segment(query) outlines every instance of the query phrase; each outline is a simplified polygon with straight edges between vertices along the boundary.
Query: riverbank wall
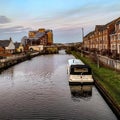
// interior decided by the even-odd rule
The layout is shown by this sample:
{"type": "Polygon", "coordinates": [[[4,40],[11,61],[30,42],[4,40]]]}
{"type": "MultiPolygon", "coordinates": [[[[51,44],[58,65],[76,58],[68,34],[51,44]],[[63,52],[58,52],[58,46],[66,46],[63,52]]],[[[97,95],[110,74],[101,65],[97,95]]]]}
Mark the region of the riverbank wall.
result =
{"type": "Polygon", "coordinates": [[[99,81],[99,80],[94,79],[96,88],[97,88],[103,97],[110,107],[115,114],[119,120],[120,120],[120,107],[119,107],[117,103],[116,105],[116,102],[114,100],[104,87],[99,81]]]}
{"type": "Polygon", "coordinates": [[[45,47],[47,48],[43,51],[39,52],[27,52],[26,54],[22,54],[14,55],[8,58],[2,59],[0,59],[0,72],[1,72],[6,69],[14,65],[22,62],[28,60],[32,59],[32,58],[37,56],[40,55],[55,54],[59,53],[58,52],[58,49],[55,47],[45,47]]]}
{"type": "Polygon", "coordinates": [[[18,55],[15,55],[5,59],[1,59],[0,62],[0,72],[16,64],[20,63],[24,61],[29,60],[32,58],[37,56],[41,54],[38,52],[33,52],[35,53],[30,53],[18,55]]]}

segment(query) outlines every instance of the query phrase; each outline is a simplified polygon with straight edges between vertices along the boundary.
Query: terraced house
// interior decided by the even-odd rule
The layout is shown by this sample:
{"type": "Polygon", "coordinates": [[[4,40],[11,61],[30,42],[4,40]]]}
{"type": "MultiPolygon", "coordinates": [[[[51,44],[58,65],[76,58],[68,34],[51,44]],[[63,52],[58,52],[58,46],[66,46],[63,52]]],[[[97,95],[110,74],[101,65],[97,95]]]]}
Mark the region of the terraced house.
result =
{"type": "Polygon", "coordinates": [[[118,19],[115,24],[115,28],[114,32],[110,35],[111,47],[111,51],[116,54],[120,54],[120,19],[118,19]]]}
{"type": "Polygon", "coordinates": [[[97,25],[95,26],[95,30],[89,33],[85,36],[84,36],[83,40],[83,44],[84,50],[86,50],[90,52],[93,51],[91,52],[96,52],[98,53],[107,55],[114,54],[115,49],[118,55],[119,53],[120,55],[120,45],[119,47],[120,43],[120,17],[104,25],[97,25]],[[118,47],[115,47],[116,46],[118,47]]]}

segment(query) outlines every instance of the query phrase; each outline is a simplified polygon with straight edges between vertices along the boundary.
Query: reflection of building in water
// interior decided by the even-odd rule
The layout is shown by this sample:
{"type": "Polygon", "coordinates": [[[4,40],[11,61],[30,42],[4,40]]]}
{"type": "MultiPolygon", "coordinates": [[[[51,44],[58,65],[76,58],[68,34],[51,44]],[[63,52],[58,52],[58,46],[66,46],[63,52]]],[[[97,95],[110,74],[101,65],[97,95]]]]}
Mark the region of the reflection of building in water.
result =
{"type": "Polygon", "coordinates": [[[11,83],[8,85],[14,86],[14,73],[15,69],[14,71],[14,66],[2,72],[1,76],[0,74],[0,79],[6,80],[4,81],[7,83],[11,83]]]}
{"type": "Polygon", "coordinates": [[[65,50],[59,50],[59,54],[66,55],[66,54],[65,50]]]}
{"type": "Polygon", "coordinates": [[[80,85],[74,86],[76,85],[71,85],[70,88],[72,98],[90,98],[92,95],[92,85],[80,85]]]}

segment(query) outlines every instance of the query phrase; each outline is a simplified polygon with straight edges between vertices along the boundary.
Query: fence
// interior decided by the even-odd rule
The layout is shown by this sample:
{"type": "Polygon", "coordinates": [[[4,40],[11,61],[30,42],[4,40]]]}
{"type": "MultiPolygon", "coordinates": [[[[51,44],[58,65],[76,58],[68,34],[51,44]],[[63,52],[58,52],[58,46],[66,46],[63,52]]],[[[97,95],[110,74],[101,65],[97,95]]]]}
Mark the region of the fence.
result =
{"type": "Polygon", "coordinates": [[[109,58],[105,56],[98,55],[98,57],[99,61],[108,66],[115,69],[120,70],[120,61],[118,60],[116,60],[109,58]]]}

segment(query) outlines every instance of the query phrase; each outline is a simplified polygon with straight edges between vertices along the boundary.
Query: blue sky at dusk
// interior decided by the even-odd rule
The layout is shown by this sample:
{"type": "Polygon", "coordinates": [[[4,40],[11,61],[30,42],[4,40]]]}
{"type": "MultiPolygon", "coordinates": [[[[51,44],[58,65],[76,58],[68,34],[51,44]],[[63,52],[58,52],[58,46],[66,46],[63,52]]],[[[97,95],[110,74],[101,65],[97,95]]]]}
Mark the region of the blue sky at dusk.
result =
{"type": "Polygon", "coordinates": [[[0,0],[0,39],[8,39],[12,37],[14,41],[20,41],[23,36],[27,36],[28,35],[28,31],[33,30],[35,30],[41,28],[51,29],[53,30],[54,38],[54,42],[62,43],[73,42],[77,42],[81,41],[81,29],[83,26],[84,30],[84,34],[86,34],[92,30],[94,29],[95,25],[100,24],[105,24],[119,17],[120,17],[120,0],[0,0]]]}

